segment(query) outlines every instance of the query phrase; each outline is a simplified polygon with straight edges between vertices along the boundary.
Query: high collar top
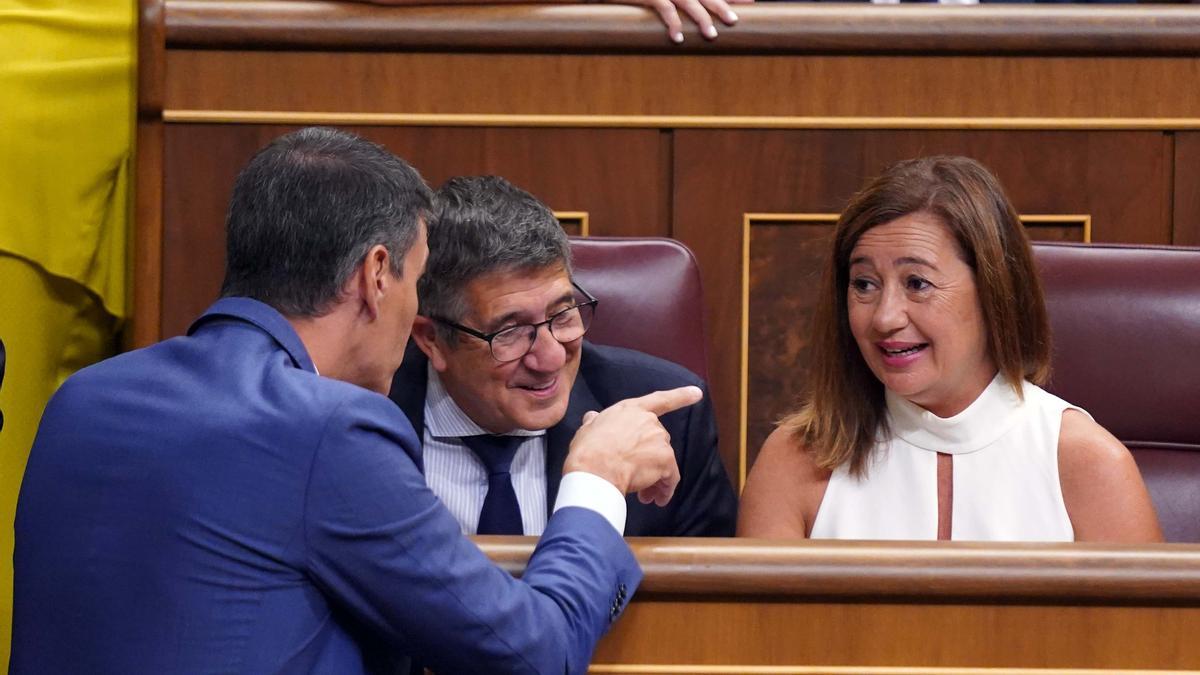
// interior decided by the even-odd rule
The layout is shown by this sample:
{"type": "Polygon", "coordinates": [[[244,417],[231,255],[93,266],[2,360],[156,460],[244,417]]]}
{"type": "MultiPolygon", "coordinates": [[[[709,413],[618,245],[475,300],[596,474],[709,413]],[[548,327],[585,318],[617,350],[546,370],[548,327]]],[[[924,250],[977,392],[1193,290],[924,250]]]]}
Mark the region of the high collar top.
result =
{"type": "Polygon", "coordinates": [[[916,447],[933,452],[959,455],[972,453],[987,447],[1006,434],[1019,420],[1024,409],[1024,403],[1010,384],[1002,375],[997,374],[974,401],[960,413],[944,419],[888,390],[884,390],[891,433],[916,447]]]}

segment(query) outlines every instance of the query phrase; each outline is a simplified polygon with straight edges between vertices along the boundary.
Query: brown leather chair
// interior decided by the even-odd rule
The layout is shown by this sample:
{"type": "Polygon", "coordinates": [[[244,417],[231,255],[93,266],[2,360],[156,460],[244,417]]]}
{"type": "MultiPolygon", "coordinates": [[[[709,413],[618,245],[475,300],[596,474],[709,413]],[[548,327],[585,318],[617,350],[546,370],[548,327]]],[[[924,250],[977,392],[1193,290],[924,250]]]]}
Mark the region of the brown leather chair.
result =
{"type": "Polygon", "coordinates": [[[1054,343],[1050,391],[1083,408],[1131,449],[1148,486],[1168,542],[1200,542],[1200,249],[1130,245],[1036,244],[1033,249],[1041,272],[1054,343]]]}
{"type": "Polygon", "coordinates": [[[703,378],[707,376],[705,336],[703,318],[703,298],[698,266],[691,250],[676,240],[661,238],[572,237],[572,245],[576,281],[600,301],[587,338],[591,342],[635,349],[680,364],[703,378]]]}

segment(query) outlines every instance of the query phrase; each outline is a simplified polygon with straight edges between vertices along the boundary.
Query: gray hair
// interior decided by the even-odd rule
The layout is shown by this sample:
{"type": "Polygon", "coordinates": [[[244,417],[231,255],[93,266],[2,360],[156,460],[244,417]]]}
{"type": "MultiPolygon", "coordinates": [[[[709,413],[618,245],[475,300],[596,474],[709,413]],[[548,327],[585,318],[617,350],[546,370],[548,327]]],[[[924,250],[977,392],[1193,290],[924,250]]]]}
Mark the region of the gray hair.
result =
{"type": "MultiPolygon", "coordinates": [[[[453,178],[440,188],[435,197],[434,215],[428,226],[429,255],[425,274],[418,283],[421,316],[461,322],[469,310],[464,291],[469,282],[487,274],[521,270],[539,270],[561,265],[569,276],[572,272],[570,245],[566,234],[549,208],[527,192],[496,176],[453,178]]],[[[457,336],[453,329],[437,323],[438,335],[450,345],[457,336]]]]}
{"type": "Polygon", "coordinates": [[[404,259],[417,238],[420,224],[431,212],[433,194],[415,169],[380,145],[344,131],[315,127],[286,134],[259,151],[237,177],[227,217],[226,272],[220,295],[255,298],[290,316],[320,316],[336,302],[347,280],[373,246],[381,244],[389,249],[391,273],[401,277],[404,259]]]}

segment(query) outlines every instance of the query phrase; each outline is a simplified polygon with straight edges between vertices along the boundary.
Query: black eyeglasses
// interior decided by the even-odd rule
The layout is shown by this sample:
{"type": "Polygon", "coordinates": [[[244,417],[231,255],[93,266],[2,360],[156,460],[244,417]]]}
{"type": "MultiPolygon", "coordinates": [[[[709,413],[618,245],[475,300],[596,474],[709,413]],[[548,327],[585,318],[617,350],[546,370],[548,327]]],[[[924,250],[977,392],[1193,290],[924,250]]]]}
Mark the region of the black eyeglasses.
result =
{"type": "Polygon", "coordinates": [[[560,343],[569,343],[579,339],[588,331],[598,300],[575,282],[571,283],[585,297],[585,301],[552,314],[546,320],[532,324],[523,324],[509,327],[490,333],[485,333],[466,326],[437,317],[431,317],[436,321],[461,332],[487,342],[492,356],[498,362],[505,363],[521,359],[532,349],[541,326],[547,326],[551,336],[560,343]]]}

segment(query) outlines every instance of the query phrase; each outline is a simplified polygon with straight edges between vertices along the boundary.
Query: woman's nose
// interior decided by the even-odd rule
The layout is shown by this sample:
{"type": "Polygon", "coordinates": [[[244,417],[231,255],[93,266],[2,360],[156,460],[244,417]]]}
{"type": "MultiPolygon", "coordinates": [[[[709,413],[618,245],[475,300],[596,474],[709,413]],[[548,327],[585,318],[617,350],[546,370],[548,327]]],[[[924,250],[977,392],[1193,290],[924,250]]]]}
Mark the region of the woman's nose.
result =
{"type": "Polygon", "coordinates": [[[906,326],[908,322],[907,311],[907,301],[902,292],[893,286],[885,288],[881,294],[872,319],[872,324],[875,331],[881,334],[888,334],[893,333],[906,326]]]}

